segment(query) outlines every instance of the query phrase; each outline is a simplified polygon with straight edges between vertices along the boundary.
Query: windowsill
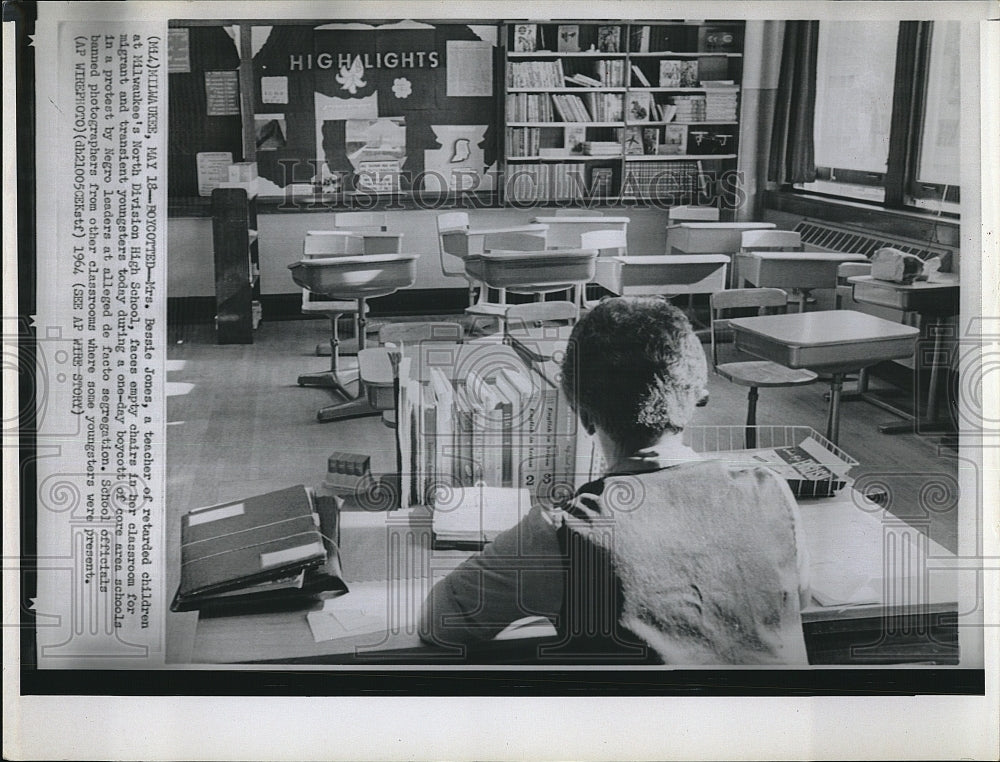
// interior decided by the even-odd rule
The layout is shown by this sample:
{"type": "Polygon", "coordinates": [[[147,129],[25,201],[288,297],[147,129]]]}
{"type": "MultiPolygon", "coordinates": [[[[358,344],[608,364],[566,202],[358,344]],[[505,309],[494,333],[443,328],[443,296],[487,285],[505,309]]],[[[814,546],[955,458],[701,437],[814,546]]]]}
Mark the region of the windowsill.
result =
{"type": "Polygon", "coordinates": [[[781,211],[795,211],[789,208],[817,204],[876,215],[918,222],[959,226],[960,222],[958,215],[949,212],[937,213],[929,210],[923,211],[916,209],[889,209],[880,204],[871,203],[858,200],[832,197],[806,191],[790,190],[769,190],[764,192],[764,204],[766,208],[781,211]]]}

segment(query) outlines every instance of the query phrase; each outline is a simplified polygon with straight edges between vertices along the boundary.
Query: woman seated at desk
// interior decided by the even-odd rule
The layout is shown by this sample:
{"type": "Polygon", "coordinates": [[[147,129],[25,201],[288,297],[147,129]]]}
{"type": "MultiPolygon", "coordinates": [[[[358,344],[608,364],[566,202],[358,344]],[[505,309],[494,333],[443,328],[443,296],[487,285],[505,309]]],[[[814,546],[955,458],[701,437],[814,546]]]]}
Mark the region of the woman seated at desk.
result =
{"type": "Polygon", "coordinates": [[[511,623],[529,616],[545,616],[557,625],[566,644],[578,637],[570,623],[588,620],[610,648],[644,643],[665,663],[691,665],[724,664],[807,663],[799,610],[809,599],[797,505],[786,482],[764,468],[733,468],[720,461],[705,460],[681,443],[681,436],[706,388],[706,361],[703,349],[684,314],[661,298],[618,298],[602,302],[575,325],[562,365],[562,385],[584,428],[598,439],[609,467],[604,477],[581,487],[571,502],[547,511],[536,505],[522,521],[435,585],[425,604],[420,628],[426,641],[441,644],[476,644],[493,638],[511,623]]]}

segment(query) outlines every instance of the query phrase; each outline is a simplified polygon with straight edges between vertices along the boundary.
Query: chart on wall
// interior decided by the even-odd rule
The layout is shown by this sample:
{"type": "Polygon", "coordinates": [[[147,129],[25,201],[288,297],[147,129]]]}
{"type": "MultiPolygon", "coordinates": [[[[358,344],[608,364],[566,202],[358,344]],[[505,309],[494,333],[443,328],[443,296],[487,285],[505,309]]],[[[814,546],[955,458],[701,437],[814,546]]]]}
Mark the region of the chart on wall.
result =
{"type": "Polygon", "coordinates": [[[401,191],[493,190],[497,157],[496,105],[493,88],[497,38],[495,26],[400,21],[379,25],[355,23],[253,26],[254,109],[258,136],[267,140],[257,156],[262,195],[282,195],[289,187],[374,193],[401,191]]]}

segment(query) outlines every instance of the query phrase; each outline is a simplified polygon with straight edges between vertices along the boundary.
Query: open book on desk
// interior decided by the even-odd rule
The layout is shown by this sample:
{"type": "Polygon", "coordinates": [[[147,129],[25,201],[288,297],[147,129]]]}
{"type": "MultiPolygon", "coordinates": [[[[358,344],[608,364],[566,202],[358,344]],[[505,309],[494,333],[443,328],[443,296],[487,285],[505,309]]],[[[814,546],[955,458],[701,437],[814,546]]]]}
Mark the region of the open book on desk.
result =
{"type": "Polygon", "coordinates": [[[449,499],[438,501],[434,507],[432,523],[435,548],[461,547],[470,545],[481,546],[495,539],[498,534],[515,526],[531,507],[529,490],[524,489],[487,486],[481,483],[470,487],[459,487],[455,489],[449,499]]]}

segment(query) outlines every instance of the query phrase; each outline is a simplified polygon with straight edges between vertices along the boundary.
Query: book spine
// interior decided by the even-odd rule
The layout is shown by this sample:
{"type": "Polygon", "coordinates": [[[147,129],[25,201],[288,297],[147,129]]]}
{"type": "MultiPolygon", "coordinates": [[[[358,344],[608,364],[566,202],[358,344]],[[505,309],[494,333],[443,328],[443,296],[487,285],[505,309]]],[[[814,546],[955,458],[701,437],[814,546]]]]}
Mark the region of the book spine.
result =
{"type": "Polygon", "coordinates": [[[487,485],[499,487],[503,485],[503,414],[501,406],[497,405],[486,412],[486,430],[484,440],[484,481],[487,485]]]}
{"type": "Polygon", "coordinates": [[[505,402],[500,406],[501,432],[501,486],[510,487],[514,485],[513,476],[514,463],[513,448],[513,408],[511,402],[505,402]]]}
{"type": "Polygon", "coordinates": [[[440,448],[437,438],[437,415],[435,406],[427,406],[424,412],[425,429],[423,433],[425,458],[424,463],[424,474],[422,496],[422,503],[429,506],[433,504],[433,486],[436,481],[438,473],[436,466],[440,448]]]}
{"type": "Polygon", "coordinates": [[[553,487],[560,486],[559,492],[571,494],[580,481],[577,476],[580,471],[577,461],[577,434],[578,422],[575,414],[568,401],[561,393],[557,393],[555,416],[555,461],[553,487]]]}

